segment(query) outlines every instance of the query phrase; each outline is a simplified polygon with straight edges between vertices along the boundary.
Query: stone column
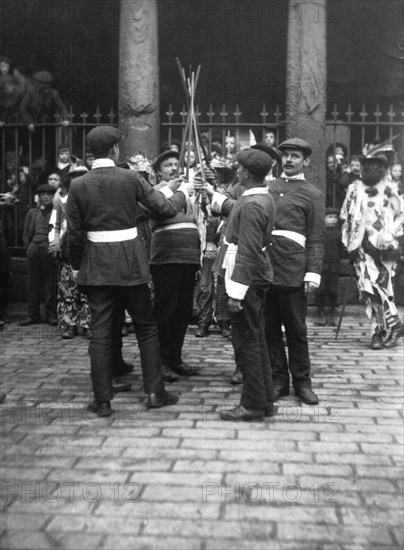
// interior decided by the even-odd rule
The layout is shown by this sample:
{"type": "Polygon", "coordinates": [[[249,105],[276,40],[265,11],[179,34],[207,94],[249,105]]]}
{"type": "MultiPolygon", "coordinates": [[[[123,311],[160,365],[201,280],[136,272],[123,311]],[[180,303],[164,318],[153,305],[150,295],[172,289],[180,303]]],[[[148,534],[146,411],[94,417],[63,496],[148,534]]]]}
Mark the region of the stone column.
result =
{"type": "Polygon", "coordinates": [[[121,0],[120,5],[119,75],[119,126],[124,133],[124,137],[120,145],[121,151],[121,161],[125,160],[126,156],[143,152],[150,158],[155,156],[159,149],[159,84],[158,41],[157,0],[137,0],[133,2],[121,0]]]}
{"type": "Polygon", "coordinates": [[[295,137],[303,138],[313,146],[313,153],[310,167],[306,172],[307,178],[325,192],[326,113],[326,90],[327,84],[326,61],[326,0],[300,0],[296,2],[289,0],[288,24],[287,61],[286,123],[286,133],[288,138],[295,137]]]}

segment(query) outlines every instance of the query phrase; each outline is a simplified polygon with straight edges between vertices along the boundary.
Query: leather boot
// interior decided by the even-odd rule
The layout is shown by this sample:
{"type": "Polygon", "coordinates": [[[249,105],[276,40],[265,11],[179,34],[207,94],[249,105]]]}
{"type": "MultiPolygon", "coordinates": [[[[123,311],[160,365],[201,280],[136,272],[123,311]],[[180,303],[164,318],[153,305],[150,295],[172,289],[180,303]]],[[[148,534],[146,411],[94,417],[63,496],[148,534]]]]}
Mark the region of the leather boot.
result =
{"type": "Polygon", "coordinates": [[[370,348],[374,350],[379,350],[383,349],[384,346],[382,338],[380,332],[381,331],[377,328],[374,333],[371,340],[370,348]]]}
{"type": "Polygon", "coordinates": [[[384,343],[384,347],[387,348],[392,348],[398,345],[398,340],[404,336],[404,325],[401,323],[392,328],[389,336],[385,342],[384,343]]]}

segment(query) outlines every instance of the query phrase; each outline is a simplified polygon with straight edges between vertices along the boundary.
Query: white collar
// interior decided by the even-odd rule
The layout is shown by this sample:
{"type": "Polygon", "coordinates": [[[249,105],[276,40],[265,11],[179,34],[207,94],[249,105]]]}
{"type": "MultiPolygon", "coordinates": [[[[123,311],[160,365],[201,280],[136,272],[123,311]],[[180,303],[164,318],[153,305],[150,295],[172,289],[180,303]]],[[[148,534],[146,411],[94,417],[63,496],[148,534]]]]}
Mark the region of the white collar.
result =
{"type": "Polygon", "coordinates": [[[115,167],[115,164],[113,160],[108,158],[100,158],[93,161],[92,170],[94,169],[110,167],[115,167]]]}
{"type": "Polygon", "coordinates": [[[305,180],[305,177],[303,172],[300,173],[294,176],[287,176],[283,171],[280,177],[283,179],[290,180],[305,180]]]}
{"type": "Polygon", "coordinates": [[[268,194],[268,189],[265,185],[265,187],[260,187],[262,186],[258,187],[255,187],[248,189],[244,192],[243,192],[242,196],[259,195],[264,195],[268,194]]]}

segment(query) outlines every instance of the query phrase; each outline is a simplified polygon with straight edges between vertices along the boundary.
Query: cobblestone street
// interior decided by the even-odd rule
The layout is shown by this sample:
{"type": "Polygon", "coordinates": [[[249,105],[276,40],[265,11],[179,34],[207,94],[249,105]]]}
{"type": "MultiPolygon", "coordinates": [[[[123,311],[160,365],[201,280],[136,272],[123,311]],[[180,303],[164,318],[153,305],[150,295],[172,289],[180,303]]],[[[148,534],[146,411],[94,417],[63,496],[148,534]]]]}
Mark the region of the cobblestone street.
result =
{"type": "Polygon", "coordinates": [[[146,410],[137,347],[133,333],[124,339],[124,360],[135,363],[135,372],[126,378],[132,383],[132,391],[118,394],[112,403],[116,415],[102,420],[85,410],[92,397],[89,374],[88,341],[79,336],[69,342],[61,339],[57,329],[44,325],[18,327],[18,304],[12,306],[11,321],[1,333],[1,393],[7,394],[2,406],[2,455],[1,466],[2,512],[1,533],[3,549],[210,550],[340,550],[396,549],[403,548],[403,347],[375,351],[369,350],[370,330],[363,306],[349,306],[337,341],[334,327],[315,327],[313,314],[308,318],[313,386],[321,401],[317,407],[304,406],[293,394],[278,401],[276,416],[261,423],[229,423],[219,420],[219,411],[238,402],[240,388],[229,384],[229,378],[234,369],[232,345],[215,331],[203,340],[194,337],[196,326],[190,327],[186,339],[184,361],[201,366],[201,374],[169,385],[182,394],[177,405],[153,411],[146,410]]]}

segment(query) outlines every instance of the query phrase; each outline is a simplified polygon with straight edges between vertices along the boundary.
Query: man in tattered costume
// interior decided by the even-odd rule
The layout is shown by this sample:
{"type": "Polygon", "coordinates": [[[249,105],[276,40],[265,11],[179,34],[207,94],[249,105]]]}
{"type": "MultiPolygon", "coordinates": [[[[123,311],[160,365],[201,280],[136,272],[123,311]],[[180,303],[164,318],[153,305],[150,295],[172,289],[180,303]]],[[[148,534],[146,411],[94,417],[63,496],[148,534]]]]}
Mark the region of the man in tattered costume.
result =
{"type": "Polygon", "coordinates": [[[372,332],[371,349],[394,348],[404,333],[404,327],[394,301],[392,280],[395,273],[396,262],[399,258],[398,237],[403,234],[403,201],[396,186],[387,178],[388,160],[384,154],[378,154],[372,157],[365,158],[362,179],[354,182],[348,187],[346,198],[341,211],[343,244],[347,247],[350,260],[355,269],[360,296],[366,298],[367,306],[366,313],[372,321],[372,332]],[[383,340],[389,330],[388,338],[383,340]]]}

